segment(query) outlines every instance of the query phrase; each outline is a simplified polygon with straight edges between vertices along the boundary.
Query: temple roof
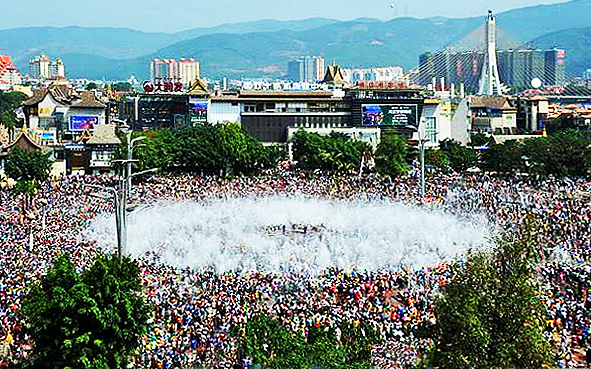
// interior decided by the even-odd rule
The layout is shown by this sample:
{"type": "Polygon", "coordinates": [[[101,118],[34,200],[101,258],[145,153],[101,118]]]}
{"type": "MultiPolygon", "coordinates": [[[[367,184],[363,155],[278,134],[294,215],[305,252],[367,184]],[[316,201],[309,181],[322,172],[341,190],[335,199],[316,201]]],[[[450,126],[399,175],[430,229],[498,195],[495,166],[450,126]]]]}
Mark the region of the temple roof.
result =
{"type": "Polygon", "coordinates": [[[83,92],[80,97],[80,100],[72,104],[72,107],[85,108],[106,108],[106,105],[102,102],[98,100],[94,94],[95,93],[89,92],[83,92]]]}
{"type": "Polygon", "coordinates": [[[94,131],[92,137],[86,142],[89,146],[94,144],[97,145],[101,144],[104,145],[118,145],[121,143],[120,139],[116,136],[115,131],[115,125],[99,124],[94,126],[94,131]]]}
{"type": "Polygon", "coordinates": [[[326,83],[331,84],[344,85],[346,82],[344,78],[342,70],[339,65],[335,64],[330,64],[332,65],[328,65],[326,74],[325,75],[323,82],[326,83]]]}
{"type": "MultiPolygon", "coordinates": [[[[32,139],[27,133],[25,130],[22,130],[18,136],[10,143],[5,146],[3,150],[9,150],[15,146],[20,142],[24,142],[27,145],[35,149],[39,150],[43,150],[43,147],[32,139]]],[[[22,147],[22,145],[18,145],[20,146],[22,147]]]]}

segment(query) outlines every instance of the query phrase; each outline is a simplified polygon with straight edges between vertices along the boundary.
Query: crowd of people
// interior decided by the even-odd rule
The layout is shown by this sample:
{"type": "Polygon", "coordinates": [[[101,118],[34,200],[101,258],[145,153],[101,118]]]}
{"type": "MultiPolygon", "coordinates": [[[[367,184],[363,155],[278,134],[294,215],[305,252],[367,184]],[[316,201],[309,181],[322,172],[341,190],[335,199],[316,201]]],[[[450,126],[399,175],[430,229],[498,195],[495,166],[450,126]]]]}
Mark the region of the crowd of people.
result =
{"type": "MultiPolygon", "coordinates": [[[[349,270],[329,269],[313,276],[286,273],[229,271],[219,272],[212,268],[198,269],[172,267],[161,260],[156,249],[139,258],[145,297],[154,306],[153,321],[133,361],[137,368],[185,368],[202,367],[231,368],[249,361],[238,349],[239,331],[251,317],[261,314],[277,318],[286,328],[305,338],[312,326],[337,328],[343,324],[365,324],[379,334],[384,343],[372,347],[372,362],[379,368],[403,368],[417,361],[430,343],[416,335],[420,323],[433,319],[433,301],[439,287],[446,284],[450,275],[450,267],[444,262],[417,270],[349,270]]],[[[131,201],[139,203],[172,202],[190,200],[205,204],[213,198],[258,197],[280,194],[357,201],[385,198],[425,208],[436,208],[466,219],[484,218],[489,225],[517,234],[530,230],[541,247],[540,277],[549,314],[546,334],[557,353],[556,364],[566,367],[584,366],[584,353],[589,344],[591,267],[588,263],[591,252],[591,209],[589,201],[591,182],[567,179],[501,178],[477,175],[432,174],[427,183],[427,197],[420,197],[417,179],[412,176],[393,180],[375,175],[359,177],[285,170],[274,170],[260,175],[229,178],[198,175],[171,175],[151,177],[135,185],[131,201]]],[[[8,187],[0,190],[0,366],[27,359],[35,339],[23,332],[20,303],[28,285],[48,267],[60,252],[68,251],[79,269],[90,265],[101,246],[82,237],[82,231],[97,214],[113,211],[111,203],[89,196],[88,184],[115,186],[117,182],[114,176],[70,176],[49,181],[41,186],[27,210],[22,196],[15,196],[8,187]]],[[[278,226],[272,232],[284,234],[285,228],[278,226]]]]}

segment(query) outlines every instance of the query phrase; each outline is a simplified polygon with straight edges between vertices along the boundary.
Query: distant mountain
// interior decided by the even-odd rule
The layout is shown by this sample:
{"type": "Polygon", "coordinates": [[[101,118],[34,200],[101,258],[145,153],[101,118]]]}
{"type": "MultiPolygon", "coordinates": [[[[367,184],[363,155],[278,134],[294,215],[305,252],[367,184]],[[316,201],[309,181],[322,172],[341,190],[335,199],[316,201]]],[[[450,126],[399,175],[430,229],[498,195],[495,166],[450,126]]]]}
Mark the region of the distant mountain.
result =
{"type": "Polygon", "coordinates": [[[571,77],[578,76],[591,67],[591,25],[590,27],[569,29],[548,34],[535,39],[526,45],[533,48],[545,49],[562,48],[566,50],[567,71],[571,77]]]}
{"type": "Polygon", "coordinates": [[[72,27],[59,28],[51,27],[34,27],[0,30],[0,53],[6,53],[11,54],[19,67],[26,66],[29,58],[43,52],[54,58],[70,53],[84,53],[98,55],[102,57],[114,59],[121,59],[137,57],[148,54],[179,40],[166,33],[146,33],[123,28],[94,28],[72,27]]]}
{"type": "Polygon", "coordinates": [[[270,19],[256,21],[227,24],[206,28],[197,28],[179,32],[174,34],[178,41],[195,38],[205,35],[221,33],[242,34],[256,32],[292,31],[302,31],[319,27],[339,22],[337,20],[317,17],[302,20],[288,21],[281,21],[270,19]]]}
{"type": "MultiPolygon", "coordinates": [[[[343,66],[362,67],[385,65],[401,65],[406,69],[417,66],[420,53],[451,47],[462,50],[482,46],[484,40],[483,27],[486,17],[478,17],[461,19],[437,18],[424,19],[398,18],[388,21],[364,18],[346,22],[323,18],[314,18],[298,21],[267,20],[230,24],[207,28],[198,28],[176,33],[147,33],[118,28],[30,28],[0,31],[0,53],[12,53],[20,69],[26,73],[28,58],[43,51],[53,57],[61,56],[66,65],[68,77],[122,79],[134,74],[139,78],[148,78],[150,60],[155,57],[194,57],[201,61],[203,75],[211,78],[264,76],[279,77],[285,74],[287,61],[301,55],[323,55],[328,62],[335,61],[343,66]]],[[[548,33],[554,33],[575,27],[591,27],[591,0],[574,0],[567,3],[529,7],[506,12],[496,15],[501,47],[514,47],[530,40],[542,43],[548,33]]],[[[566,37],[579,37],[567,32],[562,36],[549,36],[556,45],[567,49],[568,63],[577,61],[581,49],[568,50],[566,37]]],[[[572,65],[577,70],[581,66],[572,65]]]]}

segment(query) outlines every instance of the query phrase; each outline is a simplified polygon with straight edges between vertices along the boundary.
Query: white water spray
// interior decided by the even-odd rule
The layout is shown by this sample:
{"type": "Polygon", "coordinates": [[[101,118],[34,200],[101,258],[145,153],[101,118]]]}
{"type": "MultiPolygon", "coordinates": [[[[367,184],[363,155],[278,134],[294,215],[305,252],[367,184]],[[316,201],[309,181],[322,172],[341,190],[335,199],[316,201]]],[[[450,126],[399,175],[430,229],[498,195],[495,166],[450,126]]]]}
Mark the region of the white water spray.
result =
{"type": "MultiPolygon", "coordinates": [[[[486,226],[467,222],[448,214],[424,210],[386,201],[363,203],[338,202],[326,200],[275,196],[260,198],[236,198],[221,200],[210,200],[205,204],[190,202],[157,205],[131,214],[128,223],[128,254],[137,257],[151,251],[158,252],[165,262],[175,266],[196,268],[213,267],[219,272],[230,270],[286,271],[314,273],[329,267],[365,270],[412,268],[434,265],[487,243],[489,232],[486,226]],[[287,230],[284,235],[283,224],[287,230]]],[[[97,240],[100,245],[108,249],[116,249],[115,224],[112,214],[96,217],[84,234],[86,238],[97,240]]]]}

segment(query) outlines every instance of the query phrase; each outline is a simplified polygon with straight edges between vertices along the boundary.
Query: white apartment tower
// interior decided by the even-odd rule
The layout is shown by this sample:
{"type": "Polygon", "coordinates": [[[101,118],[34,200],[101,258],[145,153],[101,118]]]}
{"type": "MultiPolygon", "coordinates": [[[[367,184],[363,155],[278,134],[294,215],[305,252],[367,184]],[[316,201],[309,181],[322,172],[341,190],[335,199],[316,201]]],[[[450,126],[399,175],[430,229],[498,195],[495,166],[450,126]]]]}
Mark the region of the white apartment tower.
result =
{"type": "Polygon", "coordinates": [[[44,54],[42,54],[29,61],[29,74],[30,78],[37,79],[46,79],[50,78],[50,59],[44,54]]]}
{"type": "Polygon", "coordinates": [[[65,78],[65,67],[61,59],[58,58],[57,60],[52,62],[45,54],[42,54],[29,61],[29,77],[35,79],[65,78]]]}
{"type": "Polygon", "coordinates": [[[178,60],[172,59],[153,59],[150,65],[151,80],[162,79],[171,79],[180,81],[183,85],[188,86],[193,83],[196,79],[200,78],[200,63],[193,58],[182,58],[178,60]]]}
{"type": "Polygon", "coordinates": [[[482,74],[480,79],[478,95],[500,95],[502,92],[497,63],[496,52],[496,22],[491,9],[488,13],[486,28],[486,53],[482,70],[482,74]]]}

